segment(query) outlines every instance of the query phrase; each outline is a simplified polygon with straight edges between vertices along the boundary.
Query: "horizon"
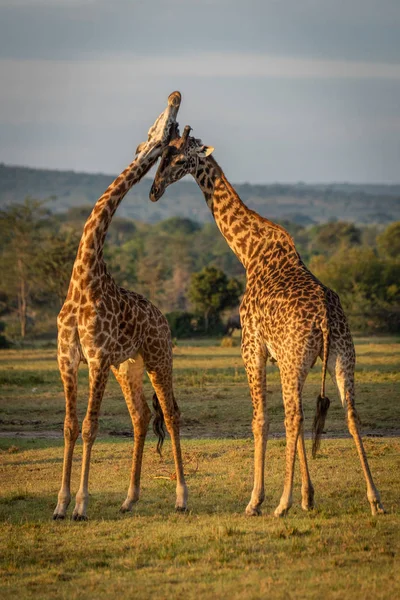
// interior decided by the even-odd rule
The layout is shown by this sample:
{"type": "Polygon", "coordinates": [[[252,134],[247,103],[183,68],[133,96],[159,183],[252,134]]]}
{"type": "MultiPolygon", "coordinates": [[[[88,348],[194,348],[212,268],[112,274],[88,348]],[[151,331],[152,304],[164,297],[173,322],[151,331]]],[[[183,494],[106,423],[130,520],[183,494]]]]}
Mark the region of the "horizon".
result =
{"type": "MultiPolygon", "coordinates": [[[[235,185],[266,186],[275,186],[273,185],[314,187],[323,186],[364,186],[395,187],[400,186],[400,180],[391,182],[371,181],[326,181],[285,181],[277,180],[275,181],[256,182],[248,181],[237,181],[231,182],[235,185]]],[[[71,172],[77,175],[106,176],[104,177],[117,178],[118,172],[113,173],[101,171],[87,171],[72,169],[37,167],[28,165],[8,164],[0,161],[0,167],[26,169],[40,171],[71,172]]],[[[180,184],[182,181],[186,183],[191,182],[195,184],[195,180],[189,174],[181,180],[175,183],[180,184]]],[[[146,174],[142,180],[151,182],[154,178],[146,174]]],[[[156,169],[157,163],[149,172],[156,169]]]]}

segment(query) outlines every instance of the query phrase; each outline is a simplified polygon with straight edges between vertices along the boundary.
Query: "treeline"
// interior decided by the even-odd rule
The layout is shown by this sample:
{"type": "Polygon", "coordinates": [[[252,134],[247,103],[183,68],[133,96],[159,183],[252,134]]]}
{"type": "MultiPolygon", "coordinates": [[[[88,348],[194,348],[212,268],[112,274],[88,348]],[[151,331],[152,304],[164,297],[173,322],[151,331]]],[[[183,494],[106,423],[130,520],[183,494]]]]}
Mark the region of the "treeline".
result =
{"type": "MultiPolygon", "coordinates": [[[[155,224],[147,224],[116,216],[112,222],[106,242],[105,257],[109,270],[119,285],[143,294],[168,315],[175,336],[210,333],[223,333],[223,323],[230,314],[236,312],[245,281],[243,268],[229,248],[214,223],[201,224],[190,219],[174,217],[155,224]]],[[[71,208],[67,213],[56,215],[49,211],[48,202],[28,199],[22,204],[14,205],[0,212],[0,251],[2,268],[0,274],[0,317],[3,340],[42,337],[54,338],[57,313],[64,299],[84,222],[90,211],[90,207],[71,208]]],[[[351,223],[338,221],[305,227],[289,222],[281,222],[292,234],[302,258],[321,281],[338,292],[354,330],[361,332],[400,332],[400,222],[395,222],[386,227],[372,226],[358,227],[351,223]]]]}
{"type": "MultiPolygon", "coordinates": [[[[384,225],[400,219],[400,185],[343,184],[256,184],[244,183],[233,185],[242,200],[250,207],[263,216],[276,221],[284,219],[306,226],[315,223],[323,223],[334,219],[366,224],[379,223],[384,225]]],[[[55,196],[57,200],[50,205],[52,212],[61,213],[72,207],[92,205],[114,179],[115,175],[96,174],[39,169],[0,164],[0,207],[13,203],[20,203],[28,194],[39,199],[55,196]]],[[[156,204],[149,202],[149,193],[152,180],[144,177],[129,193],[118,210],[121,216],[154,223],[177,215],[201,222],[210,222],[213,218],[195,181],[184,180],[168,188],[162,201],[156,204]]]]}

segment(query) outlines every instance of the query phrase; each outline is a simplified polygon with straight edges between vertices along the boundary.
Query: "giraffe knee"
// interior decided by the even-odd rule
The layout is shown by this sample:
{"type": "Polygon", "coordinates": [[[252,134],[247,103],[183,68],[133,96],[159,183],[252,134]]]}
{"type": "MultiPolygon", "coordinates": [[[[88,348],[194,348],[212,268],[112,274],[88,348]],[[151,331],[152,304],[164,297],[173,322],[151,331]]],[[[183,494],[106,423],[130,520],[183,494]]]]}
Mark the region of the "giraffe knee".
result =
{"type": "Polygon", "coordinates": [[[259,416],[253,417],[252,426],[253,434],[256,435],[261,435],[263,436],[268,434],[269,428],[269,420],[267,416],[263,415],[264,416],[259,416]]]}
{"type": "Polygon", "coordinates": [[[85,419],[82,425],[82,438],[84,442],[88,444],[93,443],[96,437],[98,429],[98,418],[94,419],[85,419]]]}
{"type": "Polygon", "coordinates": [[[172,414],[166,414],[165,417],[165,424],[168,431],[175,430],[179,430],[180,424],[180,413],[179,409],[173,411],[172,414]]]}
{"type": "Polygon", "coordinates": [[[299,430],[301,427],[303,423],[304,419],[302,411],[300,411],[296,410],[285,415],[285,428],[290,430],[293,429],[299,430]]]}
{"type": "Polygon", "coordinates": [[[152,413],[146,404],[146,409],[141,415],[136,415],[133,419],[133,424],[135,432],[146,435],[146,434],[151,418],[152,413]]]}
{"type": "Polygon", "coordinates": [[[357,412],[354,407],[349,407],[347,411],[347,423],[349,431],[352,436],[356,435],[358,432],[359,418],[357,412]]]}
{"type": "Polygon", "coordinates": [[[66,441],[75,442],[79,435],[79,425],[77,419],[72,419],[66,418],[64,424],[64,438],[66,441]]]}
{"type": "Polygon", "coordinates": [[[152,414],[150,410],[146,404],[146,409],[147,409],[141,418],[141,424],[146,430],[152,418],[152,414]]]}

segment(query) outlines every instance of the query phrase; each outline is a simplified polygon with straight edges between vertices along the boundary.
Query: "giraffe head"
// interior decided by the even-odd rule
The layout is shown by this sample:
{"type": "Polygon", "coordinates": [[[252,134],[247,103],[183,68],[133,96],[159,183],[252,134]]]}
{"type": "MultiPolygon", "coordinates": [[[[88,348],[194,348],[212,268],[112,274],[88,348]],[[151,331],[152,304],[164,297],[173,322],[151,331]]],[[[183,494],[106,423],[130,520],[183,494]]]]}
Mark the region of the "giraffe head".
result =
{"type": "Polygon", "coordinates": [[[169,185],[179,180],[186,175],[195,173],[200,160],[208,156],[213,152],[214,148],[210,146],[205,146],[199,139],[189,136],[191,130],[190,126],[186,126],[181,137],[179,135],[176,126],[174,129],[171,142],[164,151],[150,191],[150,198],[154,203],[161,197],[169,185]]]}
{"type": "Polygon", "coordinates": [[[176,119],[181,101],[181,95],[179,91],[175,91],[169,95],[167,108],[162,112],[148,131],[148,138],[146,142],[142,142],[136,149],[137,160],[150,159],[156,160],[161,155],[163,150],[168,144],[171,138],[175,133],[177,128],[176,119]]]}

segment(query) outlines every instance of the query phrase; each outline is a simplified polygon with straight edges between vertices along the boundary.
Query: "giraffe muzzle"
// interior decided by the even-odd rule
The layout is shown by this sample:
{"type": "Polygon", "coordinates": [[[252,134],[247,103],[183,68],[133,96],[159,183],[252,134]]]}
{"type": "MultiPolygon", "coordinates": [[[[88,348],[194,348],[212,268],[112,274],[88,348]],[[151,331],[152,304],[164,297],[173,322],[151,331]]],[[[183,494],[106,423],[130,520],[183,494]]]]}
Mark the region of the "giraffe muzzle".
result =
{"type": "Polygon", "coordinates": [[[168,100],[168,105],[176,108],[177,113],[180,106],[182,97],[179,91],[174,91],[169,95],[168,100]]]}
{"type": "Polygon", "coordinates": [[[177,136],[178,126],[176,122],[176,118],[178,113],[181,101],[181,95],[179,91],[174,91],[169,96],[167,106],[163,112],[162,112],[148,131],[148,138],[146,142],[142,142],[137,148],[136,153],[138,159],[142,160],[150,158],[156,160],[161,154],[163,150],[168,144],[172,138],[177,136]]]}

